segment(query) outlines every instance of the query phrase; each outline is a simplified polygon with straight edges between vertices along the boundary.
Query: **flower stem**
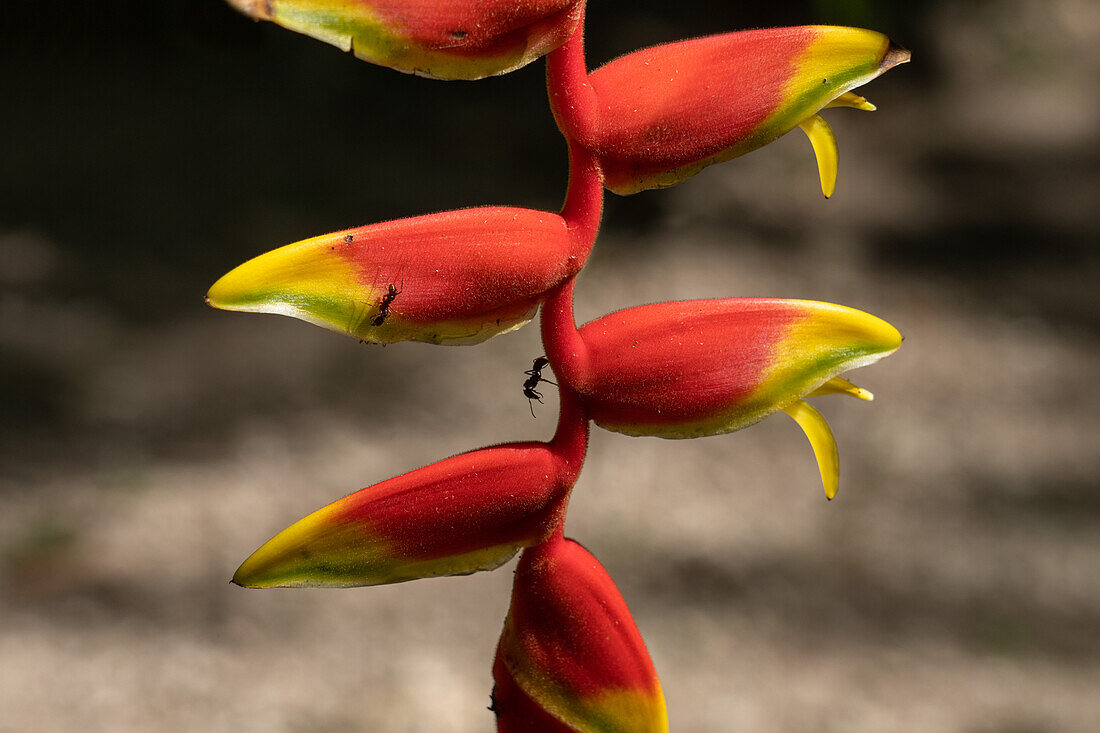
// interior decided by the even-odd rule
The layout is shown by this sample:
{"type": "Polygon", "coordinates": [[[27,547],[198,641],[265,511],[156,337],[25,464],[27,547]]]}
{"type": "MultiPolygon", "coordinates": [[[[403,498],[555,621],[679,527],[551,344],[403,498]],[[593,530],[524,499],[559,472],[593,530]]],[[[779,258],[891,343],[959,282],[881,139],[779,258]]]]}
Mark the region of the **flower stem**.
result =
{"type": "Polygon", "coordinates": [[[559,417],[556,431],[549,444],[551,449],[565,464],[566,476],[570,484],[575,483],[578,477],[585,458],[589,432],[589,420],[578,395],[562,381],[559,381],[559,417]]]}
{"type": "MultiPolygon", "coordinates": [[[[583,34],[584,21],[582,17],[574,33],[567,42],[547,56],[547,88],[552,110],[569,147],[570,175],[561,215],[567,224],[573,244],[572,257],[581,262],[586,261],[595,240],[602,214],[603,194],[602,176],[597,163],[584,145],[585,134],[594,129],[597,113],[595,93],[588,81],[584,55],[583,34]]],[[[573,312],[573,290],[576,274],[549,293],[542,306],[540,324],[546,353],[559,379],[571,389],[582,388],[587,370],[587,350],[576,327],[573,312]]]]}
{"type": "Polygon", "coordinates": [[[582,16],[572,36],[564,44],[547,55],[547,86],[550,105],[559,128],[568,140],[589,143],[596,129],[598,120],[598,108],[595,92],[588,80],[583,41],[584,20],[582,16]]]}
{"type": "MultiPolygon", "coordinates": [[[[567,191],[561,212],[569,231],[572,243],[571,259],[582,264],[587,260],[596,238],[602,213],[604,187],[602,173],[584,143],[596,128],[597,110],[595,93],[588,81],[584,53],[582,16],[574,33],[566,43],[547,56],[547,87],[551,108],[568,145],[570,168],[567,191]]],[[[589,422],[576,387],[583,382],[587,369],[587,350],[576,327],[573,311],[574,274],[550,293],[542,306],[540,324],[547,357],[558,379],[560,406],[558,425],[550,446],[564,463],[565,478],[571,486],[579,476],[587,448],[589,422]]],[[[561,537],[562,527],[560,522],[554,536],[561,537]]]]}
{"type": "Polygon", "coordinates": [[[541,308],[540,326],[545,351],[555,374],[564,385],[583,394],[587,383],[588,365],[588,350],[575,324],[573,308],[573,292],[576,275],[550,291],[541,308]]]}
{"type": "Polygon", "coordinates": [[[581,145],[574,141],[568,141],[570,170],[565,200],[560,213],[567,225],[573,244],[571,255],[583,263],[587,260],[597,235],[602,215],[603,195],[604,189],[602,175],[595,160],[581,145]]]}

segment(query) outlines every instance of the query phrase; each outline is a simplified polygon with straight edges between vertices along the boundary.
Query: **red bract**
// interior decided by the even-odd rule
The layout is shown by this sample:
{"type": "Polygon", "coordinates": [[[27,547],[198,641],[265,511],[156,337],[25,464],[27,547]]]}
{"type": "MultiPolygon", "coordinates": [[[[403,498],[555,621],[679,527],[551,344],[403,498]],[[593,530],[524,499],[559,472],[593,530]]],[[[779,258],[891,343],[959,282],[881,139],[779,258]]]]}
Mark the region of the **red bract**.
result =
{"type": "Polygon", "coordinates": [[[494,708],[498,718],[498,731],[560,730],[646,732],[668,731],[665,704],[657,674],[627,606],[608,574],[595,558],[580,545],[557,534],[544,543],[523,553],[516,571],[511,604],[499,644],[494,671],[495,682],[494,708]]]}
{"type": "MultiPolygon", "coordinates": [[[[815,113],[828,106],[848,106],[871,111],[875,107],[849,91],[867,82],[909,58],[909,54],[881,34],[860,29],[816,26],[735,32],[657,46],[623,56],[583,77],[576,59],[566,62],[567,53],[556,52],[550,74],[569,81],[559,85],[564,92],[550,97],[562,132],[586,148],[601,167],[607,188],[621,194],[674,185],[709,165],[740,156],[774,140],[802,124],[818,153],[825,196],[832,194],[836,174],[835,141],[826,123],[815,113]]],[[[569,42],[579,47],[569,53],[582,58],[579,35],[569,42]]]]}
{"type": "Polygon", "coordinates": [[[324,586],[339,587],[385,584],[433,576],[466,574],[498,567],[522,548],[541,542],[563,520],[567,497],[578,476],[586,449],[587,423],[575,400],[564,400],[556,436],[549,443],[535,442],[506,444],[462,454],[363,489],[318,510],[276,535],[246,560],[235,573],[234,583],[250,587],[324,586]]]}
{"type": "Polygon", "coordinates": [[[575,733],[576,728],[565,724],[545,710],[521,688],[508,670],[498,646],[498,651],[494,661],[492,672],[494,680],[491,709],[496,716],[497,733],[575,733]]]}
{"type": "Polygon", "coordinates": [[[268,20],[331,44],[366,61],[423,76],[444,79],[475,79],[508,72],[527,64],[561,44],[577,26],[583,11],[583,0],[227,0],[241,11],[260,20],[268,20]]]}
{"type": "Polygon", "coordinates": [[[630,435],[687,438],[730,432],[746,427],[779,410],[787,411],[805,431],[817,456],[827,498],[836,494],[839,468],[834,439],[823,417],[800,399],[806,395],[843,393],[869,400],[871,394],[838,377],[839,373],[876,362],[899,348],[902,337],[894,327],[871,314],[837,305],[809,301],[766,299],[731,299],[662,303],[627,309],[595,320],[577,331],[572,324],[572,281],[561,287],[546,304],[542,330],[548,354],[560,379],[580,394],[589,417],[602,427],[630,435]]]}
{"type": "Polygon", "coordinates": [[[841,372],[875,362],[897,349],[902,339],[895,328],[874,316],[842,306],[808,301],[764,299],[727,299],[654,304],[627,309],[595,320],[580,329],[576,351],[560,354],[552,343],[546,345],[561,378],[581,394],[590,417],[603,427],[630,434],[691,437],[740,429],[812,392],[841,372]]]}
{"type": "Polygon", "coordinates": [[[386,343],[408,340],[432,343],[473,344],[522,326],[532,318],[538,304],[547,292],[582,268],[591,246],[596,220],[568,220],[556,213],[511,207],[484,207],[428,215],[335,232],[276,249],[242,264],[215,283],[208,293],[208,303],[222,309],[280,314],[295,317],[369,342],[386,343]]]}

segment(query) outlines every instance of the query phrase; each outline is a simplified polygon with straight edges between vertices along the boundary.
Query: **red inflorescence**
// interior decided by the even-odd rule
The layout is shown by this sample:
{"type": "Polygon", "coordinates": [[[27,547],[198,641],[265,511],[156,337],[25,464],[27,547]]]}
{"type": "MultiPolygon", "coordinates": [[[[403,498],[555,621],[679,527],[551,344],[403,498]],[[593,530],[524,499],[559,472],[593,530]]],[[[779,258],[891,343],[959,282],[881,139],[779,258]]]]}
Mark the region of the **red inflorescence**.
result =
{"type": "Polygon", "coordinates": [[[218,308],[286,314],[371,342],[475,343],[524,325],[541,304],[540,327],[546,353],[528,370],[523,394],[539,400],[544,368],[558,380],[560,403],[558,429],[551,440],[494,446],[451,457],[348,495],[281,531],[240,566],[233,581],[247,587],[369,585],[494,569],[522,550],[495,662],[493,709],[501,732],[668,731],[665,702],[653,664],[627,606],[608,573],[587,550],[562,535],[568,500],[585,458],[589,422],[627,434],[682,438],[734,431],[781,410],[801,424],[817,454],[828,497],[836,491],[837,463],[832,434],[823,418],[801,399],[830,393],[872,398],[838,374],[882,359],[900,346],[901,335],[886,322],[851,308],[801,300],[731,299],[652,304],[609,314],[578,329],[573,316],[573,287],[597,237],[605,188],[621,194],[673,185],[708,165],[744,154],[801,125],[813,143],[826,196],[835,182],[835,137],[817,113],[826,107],[874,108],[851,90],[907,59],[909,54],[873,31],[818,26],[731,33],[658,46],[626,55],[589,74],[584,58],[584,0],[419,0],[410,3],[385,0],[228,0],[245,12],[344,47],[369,61],[440,78],[472,78],[509,71],[546,53],[548,101],[571,154],[569,186],[560,214],[504,206],[469,209],[347,229],[271,251],[234,269],[211,288],[207,301],[218,308]]]}

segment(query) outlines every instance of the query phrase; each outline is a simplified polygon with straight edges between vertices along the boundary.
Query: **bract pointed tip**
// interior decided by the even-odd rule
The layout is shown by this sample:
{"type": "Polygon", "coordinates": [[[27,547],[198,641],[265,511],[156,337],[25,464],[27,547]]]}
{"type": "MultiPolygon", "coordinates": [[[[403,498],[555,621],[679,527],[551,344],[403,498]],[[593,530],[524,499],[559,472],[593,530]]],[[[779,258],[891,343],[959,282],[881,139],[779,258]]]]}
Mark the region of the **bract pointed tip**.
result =
{"type": "Polygon", "coordinates": [[[911,61],[911,52],[907,49],[891,40],[880,64],[880,70],[884,72],[894,67],[911,61]]]}

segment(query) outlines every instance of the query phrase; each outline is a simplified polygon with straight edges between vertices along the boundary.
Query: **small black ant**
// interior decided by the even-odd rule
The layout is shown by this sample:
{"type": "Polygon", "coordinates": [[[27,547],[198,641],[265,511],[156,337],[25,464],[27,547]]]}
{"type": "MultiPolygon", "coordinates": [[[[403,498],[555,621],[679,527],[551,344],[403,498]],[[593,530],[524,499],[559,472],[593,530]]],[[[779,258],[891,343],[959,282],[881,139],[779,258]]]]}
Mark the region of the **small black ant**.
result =
{"type": "Polygon", "coordinates": [[[495,684],[494,687],[490,694],[490,705],[486,708],[491,712],[496,716],[499,718],[500,712],[497,706],[497,702],[495,694],[496,691],[495,684]]]}
{"type": "Polygon", "coordinates": [[[395,298],[403,291],[398,289],[395,285],[391,284],[387,286],[387,292],[383,295],[379,304],[379,313],[372,321],[372,326],[377,327],[383,325],[389,315],[390,307],[395,298]]]}
{"type": "Polygon", "coordinates": [[[532,417],[536,417],[530,400],[536,400],[542,403],[542,394],[534,389],[541,381],[557,387],[556,383],[542,377],[541,372],[545,367],[549,365],[549,360],[544,356],[535,359],[532,364],[532,368],[524,372],[528,377],[523,384],[523,395],[528,398],[531,411],[532,417]]]}

